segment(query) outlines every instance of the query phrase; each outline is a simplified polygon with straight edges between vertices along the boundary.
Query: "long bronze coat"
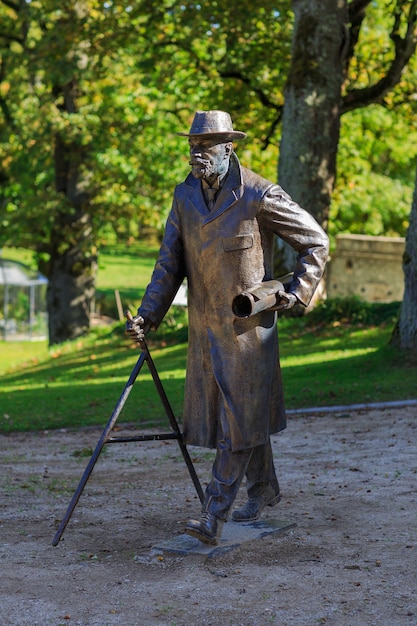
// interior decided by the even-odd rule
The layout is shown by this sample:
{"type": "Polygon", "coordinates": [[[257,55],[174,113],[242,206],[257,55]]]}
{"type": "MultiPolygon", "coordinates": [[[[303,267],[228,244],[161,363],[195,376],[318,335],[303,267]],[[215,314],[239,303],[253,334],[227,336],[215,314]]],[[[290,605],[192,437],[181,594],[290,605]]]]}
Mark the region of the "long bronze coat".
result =
{"type": "Polygon", "coordinates": [[[201,182],[191,175],[176,188],[158,260],[138,313],[152,320],[157,328],[163,318],[184,278],[188,279],[189,337],[183,424],[186,444],[216,447],[216,427],[219,411],[224,410],[228,419],[233,449],[245,449],[266,443],[270,434],[284,429],[286,424],[276,325],[276,313],[265,311],[248,318],[236,318],[232,311],[232,301],[237,294],[259,283],[273,278],[273,252],[275,234],[288,243],[299,253],[290,289],[304,305],[308,304],[322,275],[328,253],[328,238],[312,216],[291,200],[281,187],[240,166],[237,157],[233,153],[228,174],[213,209],[209,213],[203,194],[201,182]]]}

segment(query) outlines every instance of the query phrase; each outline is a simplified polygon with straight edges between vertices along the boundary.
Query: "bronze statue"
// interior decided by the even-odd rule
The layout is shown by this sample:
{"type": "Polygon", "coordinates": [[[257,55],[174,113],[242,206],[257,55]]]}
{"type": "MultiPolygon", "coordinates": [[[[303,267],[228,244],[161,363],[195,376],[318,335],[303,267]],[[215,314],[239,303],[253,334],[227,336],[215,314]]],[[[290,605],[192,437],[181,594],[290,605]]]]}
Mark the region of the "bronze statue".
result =
{"type": "Polygon", "coordinates": [[[297,303],[308,305],[323,273],[328,254],[328,238],[315,219],[292,200],[281,187],[242,167],[233,149],[233,141],[245,138],[245,133],[234,130],[228,113],[221,111],[196,111],[189,133],[178,133],[189,140],[191,173],[176,188],[158,259],[137,316],[127,328],[133,338],[159,326],[184,278],[188,280],[189,340],[183,420],[183,431],[186,444],[216,448],[216,455],[200,518],[187,523],[185,532],[209,544],[216,544],[245,474],[248,499],[245,505],[231,514],[234,521],[257,520],[265,506],[278,504],[280,495],[272,454],[270,435],[284,429],[286,424],[276,325],[276,308],[290,308],[297,303]],[[236,316],[231,305],[236,297],[273,279],[273,256],[275,236],[280,237],[294,248],[298,255],[292,279],[284,289],[276,289],[275,306],[247,316],[236,316]]]}

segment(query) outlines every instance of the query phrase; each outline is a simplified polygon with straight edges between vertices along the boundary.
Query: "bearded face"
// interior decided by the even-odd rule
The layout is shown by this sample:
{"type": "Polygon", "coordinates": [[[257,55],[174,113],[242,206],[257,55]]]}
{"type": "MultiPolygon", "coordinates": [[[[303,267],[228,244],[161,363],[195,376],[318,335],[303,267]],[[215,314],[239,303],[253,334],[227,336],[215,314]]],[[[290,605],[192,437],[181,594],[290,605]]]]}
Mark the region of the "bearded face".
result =
{"type": "Polygon", "coordinates": [[[190,138],[189,142],[190,148],[190,164],[192,168],[192,173],[196,179],[200,179],[213,180],[227,171],[229,164],[229,159],[232,149],[232,145],[230,142],[226,143],[219,143],[219,140],[190,138]]]}

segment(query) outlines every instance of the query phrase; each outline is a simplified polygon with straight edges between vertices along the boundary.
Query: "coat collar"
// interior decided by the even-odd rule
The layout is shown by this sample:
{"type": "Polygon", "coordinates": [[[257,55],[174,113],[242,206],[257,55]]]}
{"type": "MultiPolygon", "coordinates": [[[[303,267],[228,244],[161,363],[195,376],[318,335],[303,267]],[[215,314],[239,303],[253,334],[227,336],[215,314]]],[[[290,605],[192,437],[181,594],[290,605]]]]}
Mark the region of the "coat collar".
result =
{"type": "Polygon", "coordinates": [[[218,194],[215,205],[211,211],[208,210],[204,197],[202,189],[201,181],[197,179],[190,173],[184,183],[191,188],[189,198],[195,209],[206,218],[204,223],[208,223],[220,216],[231,207],[242,197],[244,189],[242,179],[242,174],[239,159],[233,152],[230,159],[229,171],[222,187],[218,194]]]}

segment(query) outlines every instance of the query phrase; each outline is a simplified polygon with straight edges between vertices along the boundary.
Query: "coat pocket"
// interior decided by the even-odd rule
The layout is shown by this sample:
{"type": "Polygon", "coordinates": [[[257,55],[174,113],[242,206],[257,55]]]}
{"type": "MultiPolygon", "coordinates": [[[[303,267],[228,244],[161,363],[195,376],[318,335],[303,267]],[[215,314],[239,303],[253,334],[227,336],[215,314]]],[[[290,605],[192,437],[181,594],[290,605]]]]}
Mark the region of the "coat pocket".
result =
{"type": "Polygon", "coordinates": [[[240,235],[232,237],[223,238],[223,248],[226,252],[230,251],[247,249],[253,247],[254,241],[253,234],[247,234],[245,235],[240,235]]]}

